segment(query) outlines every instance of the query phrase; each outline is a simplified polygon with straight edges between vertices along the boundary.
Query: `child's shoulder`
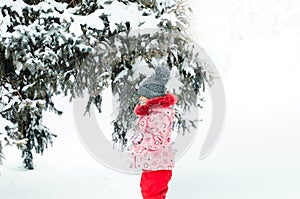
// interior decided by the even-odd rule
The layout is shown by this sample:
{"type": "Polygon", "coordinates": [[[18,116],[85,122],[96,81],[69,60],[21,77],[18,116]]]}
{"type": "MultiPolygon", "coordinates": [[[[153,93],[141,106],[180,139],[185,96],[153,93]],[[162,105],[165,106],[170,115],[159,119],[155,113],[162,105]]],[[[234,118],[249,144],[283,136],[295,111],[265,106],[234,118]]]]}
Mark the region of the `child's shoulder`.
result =
{"type": "Polygon", "coordinates": [[[172,105],[168,107],[159,106],[158,104],[158,106],[154,106],[151,111],[152,114],[162,114],[171,115],[175,113],[173,112],[175,112],[173,107],[172,105]]]}

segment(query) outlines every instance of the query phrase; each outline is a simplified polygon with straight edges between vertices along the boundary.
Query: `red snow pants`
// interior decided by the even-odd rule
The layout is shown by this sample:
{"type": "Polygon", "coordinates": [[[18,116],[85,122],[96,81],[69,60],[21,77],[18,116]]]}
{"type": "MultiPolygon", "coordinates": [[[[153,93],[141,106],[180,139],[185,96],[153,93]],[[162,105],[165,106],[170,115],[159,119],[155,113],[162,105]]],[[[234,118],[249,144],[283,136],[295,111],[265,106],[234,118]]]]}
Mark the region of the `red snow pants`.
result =
{"type": "Polygon", "coordinates": [[[165,170],[149,171],[143,170],[140,183],[141,191],[143,198],[144,199],[164,199],[166,198],[166,194],[168,190],[168,184],[172,176],[172,170],[165,170]]]}

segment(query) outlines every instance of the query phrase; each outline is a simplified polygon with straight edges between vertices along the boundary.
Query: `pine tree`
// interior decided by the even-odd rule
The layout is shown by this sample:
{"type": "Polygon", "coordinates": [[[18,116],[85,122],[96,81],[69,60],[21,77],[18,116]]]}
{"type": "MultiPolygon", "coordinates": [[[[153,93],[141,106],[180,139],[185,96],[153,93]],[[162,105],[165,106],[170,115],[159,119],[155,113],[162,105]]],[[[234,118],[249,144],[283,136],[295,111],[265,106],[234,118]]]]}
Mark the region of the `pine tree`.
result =
{"type": "MultiPolygon", "coordinates": [[[[114,129],[112,136],[113,143],[122,149],[126,144],[125,135],[131,124],[127,119],[134,120],[133,109],[138,98],[136,88],[148,74],[140,74],[142,62],[144,67],[153,68],[159,64],[166,64],[170,69],[178,72],[178,78],[181,83],[180,89],[171,90],[179,97],[178,109],[187,110],[192,106],[200,106],[199,101],[206,82],[211,82],[212,73],[205,68],[205,63],[190,44],[188,36],[189,17],[191,10],[183,1],[175,0],[93,0],[71,1],[38,0],[16,1],[9,0],[7,4],[0,4],[0,12],[7,21],[0,26],[6,29],[1,33],[0,48],[0,87],[1,95],[0,116],[12,124],[5,127],[6,132],[0,132],[0,136],[13,140],[21,150],[24,161],[24,166],[29,169],[34,169],[32,150],[42,154],[45,148],[52,144],[52,138],[56,136],[42,123],[43,111],[53,111],[60,116],[63,111],[57,110],[52,100],[53,95],[70,95],[70,102],[74,98],[82,95],[86,88],[89,94],[89,101],[86,108],[88,114],[93,103],[101,113],[102,93],[104,89],[111,88],[114,95],[118,96],[120,109],[116,117],[112,122],[114,129]],[[132,34],[133,30],[152,27],[156,30],[150,34],[132,34]]],[[[187,129],[196,121],[186,121],[181,118],[181,113],[177,111],[177,128],[187,129]]]]}
{"type": "Polygon", "coordinates": [[[88,51],[89,47],[84,45],[84,40],[74,37],[68,30],[70,22],[61,22],[60,15],[67,5],[48,1],[49,3],[42,2],[36,5],[29,5],[23,3],[22,10],[17,9],[16,3],[21,3],[11,1],[9,6],[5,5],[1,7],[1,12],[3,17],[9,18],[7,25],[7,31],[3,34],[0,46],[1,62],[1,82],[0,80],[1,90],[5,91],[1,96],[3,106],[0,112],[1,116],[7,120],[13,123],[13,126],[6,126],[7,136],[17,143],[24,139],[27,141],[17,145],[21,150],[25,168],[30,169],[34,169],[32,149],[37,153],[43,154],[44,149],[52,144],[52,139],[54,135],[50,131],[42,122],[43,111],[53,111],[59,115],[63,112],[56,109],[52,100],[52,96],[62,93],[66,95],[70,87],[72,87],[71,76],[75,71],[75,67],[88,51]]]}

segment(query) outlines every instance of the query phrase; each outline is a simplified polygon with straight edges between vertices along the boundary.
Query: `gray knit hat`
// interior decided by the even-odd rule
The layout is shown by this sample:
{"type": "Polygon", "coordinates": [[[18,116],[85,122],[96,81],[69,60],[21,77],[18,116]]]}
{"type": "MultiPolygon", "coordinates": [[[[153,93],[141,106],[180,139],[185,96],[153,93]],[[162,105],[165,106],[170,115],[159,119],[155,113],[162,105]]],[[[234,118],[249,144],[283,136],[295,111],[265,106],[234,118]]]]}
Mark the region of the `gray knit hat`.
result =
{"type": "Polygon", "coordinates": [[[155,73],[148,78],[142,83],[138,89],[138,94],[147,98],[153,98],[166,95],[166,89],[167,91],[166,85],[169,79],[170,73],[169,69],[167,67],[163,66],[159,66],[155,68],[155,73]]]}

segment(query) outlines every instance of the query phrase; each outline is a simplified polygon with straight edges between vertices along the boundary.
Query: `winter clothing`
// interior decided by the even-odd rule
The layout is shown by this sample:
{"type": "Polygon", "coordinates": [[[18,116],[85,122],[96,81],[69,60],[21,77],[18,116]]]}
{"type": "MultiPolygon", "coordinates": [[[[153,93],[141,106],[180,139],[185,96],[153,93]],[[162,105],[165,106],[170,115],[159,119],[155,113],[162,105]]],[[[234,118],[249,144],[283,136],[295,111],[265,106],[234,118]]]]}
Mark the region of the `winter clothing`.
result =
{"type": "Polygon", "coordinates": [[[143,199],[165,199],[168,188],[168,184],[172,176],[172,170],[175,164],[173,148],[171,144],[171,136],[173,121],[175,117],[175,113],[172,106],[177,102],[176,96],[168,93],[165,95],[148,99],[145,105],[137,104],[134,110],[138,117],[137,126],[126,134],[126,136],[129,140],[133,140],[133,146],[130,152],[134,159],[133,167],[143,169],[140,184],[143,199]]]}
{"type": "Polygon", "coordinates": [[[170,136],[171,136],[172,126],[175,115],[174,111],[172,107],[176,103],[177,99],[175,95],[170,94],[166,94],[165,96],[158,97],[151,99],[147,100],[146,104],[144,105],[137,104],[135,108],[135,113],[139,117],[136,128],[127,134],[134,135],[130,137],[134,139],[134,144],[130,152],[134,157],[134,162],[133,167],[148,170],[171,170],[174,166],[174,154],[170,136]]]}
{"type": "Polygon", "coordinates": [[[166,198],[166,194],[168,190],[168,183],[170,180],[172,176],[172,170],[159,170],[157,171],[143,171],[140,184],[142,195],[144,199],[164,199],[166,198]]]}
{"type": "Polygon", "coordinates": [[[155,68],[155,73],[145,80],[138,89],[138,94],[141,96],[143,96],[149,99],[161,96],[164,96],[166,93],[166,85],[169,79],[170,73],[169,69],[166,67],[159,66],[155,68]]]}

